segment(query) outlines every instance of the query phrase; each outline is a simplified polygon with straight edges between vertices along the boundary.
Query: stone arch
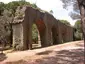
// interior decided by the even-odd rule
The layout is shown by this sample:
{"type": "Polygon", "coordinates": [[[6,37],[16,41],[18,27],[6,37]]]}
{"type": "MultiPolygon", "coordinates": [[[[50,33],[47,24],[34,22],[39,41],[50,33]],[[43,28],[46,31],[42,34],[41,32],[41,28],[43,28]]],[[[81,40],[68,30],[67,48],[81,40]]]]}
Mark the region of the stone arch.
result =
{"type": "Polygon", "coordinates": [[[48,46],[48,42],[47,37],[48,37],[47,34],[46,24],[44,20],[44,13],[43,13],[38,10],[31,8],[28,9],[27,7],[28,10],[26,11],[24,20],[23,25],[24,28],[23,29],[24,33],[23,31],[24,36],[23,34],[24,42],[24,49],[32,49],[32,27],[33,23],[35,23],[38,29],[40,35],[41,43],[42,48],[43,47],[48,46]],[[32,12],[33,12],[33,13],[32,14],[32,12]],[[28,14],[28,15],[27,16],[27,14],[28,14]]]}
{"type": "MultiPolygon", "coordinates": [[[[50,14],[46,12],[41,11],[37,9],[35,9],[31,7],[26,7],[25,5],[25,7],[18,11],[20,14],[20,12],[23,14],[25,15],[22,15],[22,18],[18,18],[17,20],[16,19],[17,15],[14,20],[15,23],[14,24],[13,26],[12,24],[13,30],[13,41],[15,46],[15,43],[17,43],[18,48],[22,48],[19,50],[23,49],[21,50],[32,49],[32,26],[34,22],[37,26],[40,36],[41,42],[41,46],[44,47],[51,45],[53,44],[51,43],[56,44],[63,42],[62,41],[62,29],[65,29],[63,24],[58,20],[57,20],[50,14]],[[51,38],[52,39],[53,36],[53,42],[52,42],[51,38]],[[24,11],[21,12],[21,11],[21,10],[25,10],[24,11]],[[14,41],[16,41],[16,40],[17,38],[17,42],[14,41]],[[15,21],[17,21],[16,23],[15,21]]],[[[73,37],[69,38],[72,39],[72,38],[73,37]]]]}
{"type": "Polygon", "coordinates": [[[43,48],[46,44],[46,41],[45,43],[46,39],[46,27],[43,21],[44,20],[38,19],[40,20],[35,21],[35,25],[36,24],[40,35],[41,45],[43,48]]]}

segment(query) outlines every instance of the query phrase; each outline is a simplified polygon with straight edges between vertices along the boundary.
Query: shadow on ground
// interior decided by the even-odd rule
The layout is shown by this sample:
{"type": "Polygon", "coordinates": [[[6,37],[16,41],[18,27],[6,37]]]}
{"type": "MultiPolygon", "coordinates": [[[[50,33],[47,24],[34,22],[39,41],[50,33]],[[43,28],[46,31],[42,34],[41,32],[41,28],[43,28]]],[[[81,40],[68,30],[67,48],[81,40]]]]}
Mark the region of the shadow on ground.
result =
{"type": "MultiPolygon", "coordinates": [[[[54,54],[54,56],[47,57],[43,57],[43,59],[38,59],[35,61],[39,63],[37,64],[84,64],[84,49],[72,49],[70,50],[55,51],[51,53],[52,54],[54,54]]],[[[44,52],[43,51],[43,53],[44,53],[44,52]]],[[[45,53],[46,53],[46,52],[45,51],[45,53]]],[[[49,55],[50,55],[50,54],[49,54],[49,55]]]]}
{"type": "Polygon", "coordinates": [[[54,51],[47,51],[40,53],[39,53],[35,55],[41,56],[42,55],[46,55],[41,58],[33,60],[29,60],[25,61],[26,60],[20,60],[16,62],[8,62],[5,64],[84,64],[84,49],[82,48],[78,48],[80,49],[72,49],[68,50],[54,51]]]}
{"type": "Polygon", "coordinates": [[[78,47],[84,47],[84,43],[82,42],[80,42],[75,45],[78,47]]]}
{"type": "Polygon", "coordinates": [[[7,58],[5,54],[4,53],[0,53],[0,62],[6,59],[7,58]]]}

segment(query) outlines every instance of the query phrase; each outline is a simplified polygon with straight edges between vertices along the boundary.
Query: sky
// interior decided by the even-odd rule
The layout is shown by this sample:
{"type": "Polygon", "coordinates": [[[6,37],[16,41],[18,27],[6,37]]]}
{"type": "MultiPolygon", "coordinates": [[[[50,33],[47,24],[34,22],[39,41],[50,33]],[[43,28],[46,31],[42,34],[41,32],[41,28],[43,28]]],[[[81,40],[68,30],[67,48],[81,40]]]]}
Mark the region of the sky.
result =
{"type": "MultiPolygon", "coordinates": [[[[67,20],[69,22],[70,22],[71,25],[74,25],[75,23],[75,21],[71,19],[70,15],[69,17],[69,12],[73,9],[70,8],[69,10],[63,9],[63,5],[62,7],[63,3],[59,0],[25,0],[31,3],[36,3],[37,6],[43,10],[50,12],[48,11],[52,10],[53,12],[53,14],[56,19],[67,20]]],[[[0,0],[0,2],[9,3],[7,2],[15,1],[19,1],[17,0],[0,0]]]]}

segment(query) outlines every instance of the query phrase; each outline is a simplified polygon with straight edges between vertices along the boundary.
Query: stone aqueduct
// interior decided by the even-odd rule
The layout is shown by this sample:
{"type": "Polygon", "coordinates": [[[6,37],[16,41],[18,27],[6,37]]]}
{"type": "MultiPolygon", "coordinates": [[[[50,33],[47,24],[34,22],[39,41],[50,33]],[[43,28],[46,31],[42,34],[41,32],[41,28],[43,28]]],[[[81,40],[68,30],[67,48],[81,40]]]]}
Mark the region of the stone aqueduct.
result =
{"type": "Polygon", "coordinates": [[[20,50],[32,49],[32,26],[34,22],[37,26],[40,36],[41,42],[41,46],[44,47],[49,46],[54,44],[58,44],[62,42],[62,40],[65,42],[72,41],[73,39],[73,28],[62,23],[58,20],[53,17],[52,15],[47,12],[44,12],[37,9],[35,9],[31,7],[27,6],[22,6],[24,7],[18,7],[18,9],[16,11],[16,15],[14,19],[12,27],[13,31],[13,46],[20,50]]]}

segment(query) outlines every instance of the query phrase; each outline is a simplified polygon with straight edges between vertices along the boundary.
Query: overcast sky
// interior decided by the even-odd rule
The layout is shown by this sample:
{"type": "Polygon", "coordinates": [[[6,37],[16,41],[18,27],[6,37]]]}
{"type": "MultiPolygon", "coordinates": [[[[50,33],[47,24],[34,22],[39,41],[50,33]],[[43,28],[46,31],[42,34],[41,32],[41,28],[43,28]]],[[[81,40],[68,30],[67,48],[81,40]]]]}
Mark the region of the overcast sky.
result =
{"type": "MultiPolygon", "coordinates": [[[[56,19],[60,19],[67,20],[72,24],[70,25],[74,25],[75,21],[73,21],[69,15],[68,15],[70,11],[71,10],[73,9],[69,9],[68,11],[62,8],[64,7],[62,7],[63,3],[59,0],[25,0],[31,3],[36,3],[36,5],[40,8],[49,12],[51,10],[53,10],[53,14],[56,19]]],[[[18,1],[16,0],[0,0],[0,2],[2,2],[7,3],[13,1],[18,1]]]]}

